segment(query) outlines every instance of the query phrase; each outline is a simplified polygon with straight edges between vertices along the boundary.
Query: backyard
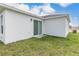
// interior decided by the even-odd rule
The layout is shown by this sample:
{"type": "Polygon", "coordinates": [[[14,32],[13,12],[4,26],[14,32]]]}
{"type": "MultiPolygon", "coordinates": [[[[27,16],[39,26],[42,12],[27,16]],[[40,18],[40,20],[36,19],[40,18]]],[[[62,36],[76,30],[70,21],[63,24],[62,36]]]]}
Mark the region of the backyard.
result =
{"type": "Polygon", "coordinates": [[[78,55],[79,57],[79,33],[74,34],[76,33],[69,33],[68,37],[66,38],[62,38],[51,36],[46,36],[42,38],[31,38],[27,40],[28,39],[20,41],[13,43],[5,45],[4,44],[0,42],[0,55],[7,56],[5,55],[10,56],[10,55],[17,56],[15,55],[20,56],[77,56],[78,55]]]}

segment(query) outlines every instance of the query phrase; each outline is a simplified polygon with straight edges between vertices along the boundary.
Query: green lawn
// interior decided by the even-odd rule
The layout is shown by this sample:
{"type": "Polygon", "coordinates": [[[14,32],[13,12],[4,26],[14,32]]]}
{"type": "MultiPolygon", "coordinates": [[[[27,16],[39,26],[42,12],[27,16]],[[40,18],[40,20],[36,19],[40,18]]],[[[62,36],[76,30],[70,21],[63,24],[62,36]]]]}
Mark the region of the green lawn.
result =
{"type": "Polygon", "coordinates": [[[50,36],[46,36],[42,38],[33,38],[26,40],[28,39],[24,40],[14,43],[10,43],[12,44],[5,45],[2,43],[0,43],[0,55],[5,55],[3,56],[8,55],[17,55],[21,56],[19,55],[24,56],[22,55],[27,56],[41,56],[39,55],[44,56],[65,56],[63,55],[70,56],[75,56],[79,55],[79,33],[75,34],[71,33],[70,32],[67,38],[61,38],[50,36]]]}

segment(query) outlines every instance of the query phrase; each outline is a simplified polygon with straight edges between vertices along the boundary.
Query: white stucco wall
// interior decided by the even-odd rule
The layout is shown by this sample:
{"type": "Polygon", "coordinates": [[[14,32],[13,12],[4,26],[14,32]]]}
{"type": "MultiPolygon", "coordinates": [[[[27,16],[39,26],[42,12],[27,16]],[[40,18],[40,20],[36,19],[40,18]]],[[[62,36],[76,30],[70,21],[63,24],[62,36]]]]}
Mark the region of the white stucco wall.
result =
{"type": "Polygon", "coordinates": [[[65,19],[67,18],[63,17],[62,17],[60,18],[48,19],[43,21],[43,34],[51,35],[56,36],[62,37],[66,37],[67,32],[68,34],[67,28],[68,30],[68,25],[67,27],[68,23],[67,25],[65,19]]]}
{"type": "Polygon", "coordinates": [[[4,14],[4,33],[5,31],[4,36],[4,41],[3,41],[5,44],[18,41],[21,40],[23,40],[28,38],[33,37],[33,19],[34,20],[44,21],[42,23],[43,26],[42,27],[43,31],[42,29],[43,34],[51,35],[56,36],[62,37],[66,37],[68,33],[68,27],[69,29],[68,24],[68,22],[66,18],[64,17],[52,19],[43,20],[36,18],[30,16],[15,12],[16,11],[6,10],[5,10],[3,14],[4,14]],[[31,18],[32,20],[32,21],[30,20],[31,18]]]}
{"type": "Polygon", "coordinates": [[[41,20],[39,19],[25,15],[12,11],[8,10],[5,10],[5,44],[18,41],[20,40],[29,38],[33,36],[33,19],[32,21],[30,20],[31,18],[37,20],[41,20]]]}
{"type": "Polygon", "coordinates": [[[65,36],[67,36],[69,32],[69,22],[65,17],[65,36]]]}

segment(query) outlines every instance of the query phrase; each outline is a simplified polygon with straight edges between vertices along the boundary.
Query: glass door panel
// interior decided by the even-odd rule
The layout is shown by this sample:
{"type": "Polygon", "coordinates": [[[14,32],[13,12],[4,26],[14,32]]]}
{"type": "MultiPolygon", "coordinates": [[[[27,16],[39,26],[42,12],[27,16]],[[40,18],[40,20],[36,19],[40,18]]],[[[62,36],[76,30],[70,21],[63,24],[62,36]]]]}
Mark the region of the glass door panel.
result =
{"type": "Polygon", "coordinates": [[[38,35],[38,21],[36,20],[34,20],[34,35],[38,35]]]}

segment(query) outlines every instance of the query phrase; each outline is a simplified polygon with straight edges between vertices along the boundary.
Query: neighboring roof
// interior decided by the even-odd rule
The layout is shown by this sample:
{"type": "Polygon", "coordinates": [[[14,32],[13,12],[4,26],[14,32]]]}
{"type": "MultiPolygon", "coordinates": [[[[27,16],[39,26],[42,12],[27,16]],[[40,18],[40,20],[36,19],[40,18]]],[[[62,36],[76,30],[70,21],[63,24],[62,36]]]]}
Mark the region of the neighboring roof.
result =
{"type": "Polygon", "coordinates": [[[55,14],[42,16],[38,16],[29,12],[24,11],[20,9],[14,7],[1,3],[0,2],[0,6],[1,6],[8,9],[22,13],[30,16],[42,19],[47,19],[52,18],[63,17],[67,17],[67,18],[70,23],[70,19],[68,14],[55,14]]]}

